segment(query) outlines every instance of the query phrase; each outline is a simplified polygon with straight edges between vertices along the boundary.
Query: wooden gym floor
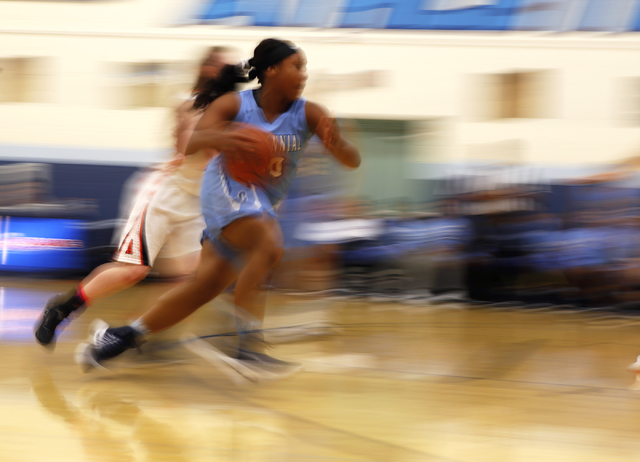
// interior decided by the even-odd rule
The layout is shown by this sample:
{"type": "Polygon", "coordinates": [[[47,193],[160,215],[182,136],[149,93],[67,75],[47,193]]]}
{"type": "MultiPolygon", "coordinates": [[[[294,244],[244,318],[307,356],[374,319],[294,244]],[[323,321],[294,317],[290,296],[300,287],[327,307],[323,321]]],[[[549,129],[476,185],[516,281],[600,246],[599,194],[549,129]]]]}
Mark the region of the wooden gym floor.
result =
{"type": "Polygon", "coordinates": [[[301,333],[314,334],[287,342],[274,334],[294,334],[293,328],[268,331],[276,343],[273,356],[302,362],[305,370],[283,380],[239,388],[208,363],[176,342],[183,334],[214,335],[232,331],[216,301],[148,345],[151,353],[119,362],[114,373],[82,374],[73,362],[74,346],[85,338],[89,322],[97,316],[117,325],[135,317],[168,287],[157,283],[146,283],[97,304],[64,329],[54,353],[32,341],[31,327],[49,295],[70,288],[70,281],[0,279],[0,458],[1,462],[266,461],[452,461],[461,462],[640,461],[640,392],[632,390],[635,378],[624,369],[640,352],[640,318],[604,318],[602,313],[539,312],[516,309],[469,308],[463,305],[419,306],[306,298],[273,294],[269,298],[268,327],[286,327],[305,320],[329,321],[324,330],[310,327],[301,333]]]}

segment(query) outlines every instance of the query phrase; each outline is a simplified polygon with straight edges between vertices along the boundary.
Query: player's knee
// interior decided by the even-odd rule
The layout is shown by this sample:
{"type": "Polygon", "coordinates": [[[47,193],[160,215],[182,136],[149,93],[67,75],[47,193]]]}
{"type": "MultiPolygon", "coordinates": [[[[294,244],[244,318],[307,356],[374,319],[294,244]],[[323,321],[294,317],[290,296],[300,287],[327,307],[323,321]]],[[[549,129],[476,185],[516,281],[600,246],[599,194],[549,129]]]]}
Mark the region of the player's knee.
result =
{"type": "Polygon", "coordinates": [[[268,266],[272,267],[278,264],[281,260],[284,254],[284,250],[280,242],[267,236],[263,242],[260,250],[266,258],[268,262],[268,266]]]}
{"type": "Polygon", "coordinates": [[[282,259],[284,252],[282,236],[278,228],[273,227],[271,224],[268,224],[263,235],[262,244],[261,248],[265,255],[267,256],[270,267],[276,266],[282,259]]]}
{"type": "Polygon", "coordinates": [[[150,271],[150,267],[141,265],[128,265],[126,270],[125,277],[127,283],[134,284],[144,279],[148,275],[150,271]]]}

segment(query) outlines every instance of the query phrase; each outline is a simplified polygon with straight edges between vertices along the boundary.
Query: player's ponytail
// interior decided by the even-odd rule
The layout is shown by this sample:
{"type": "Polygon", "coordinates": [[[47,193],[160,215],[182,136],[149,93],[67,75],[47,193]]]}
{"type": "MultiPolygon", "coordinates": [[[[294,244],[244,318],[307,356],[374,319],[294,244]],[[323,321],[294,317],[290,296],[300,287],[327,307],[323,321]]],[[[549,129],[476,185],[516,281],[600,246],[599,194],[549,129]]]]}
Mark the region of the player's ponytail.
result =
{"type": "Polygon", "coordinates": [[[237,90],[238,84],[249,82],[246,72],[241,65],[226,65],[221,70],[217,78],[208,80],[202,90],[196,93],[196,97],[193,106],[194,109],[206,108],[216,99],[228,92],[237,90]]]}

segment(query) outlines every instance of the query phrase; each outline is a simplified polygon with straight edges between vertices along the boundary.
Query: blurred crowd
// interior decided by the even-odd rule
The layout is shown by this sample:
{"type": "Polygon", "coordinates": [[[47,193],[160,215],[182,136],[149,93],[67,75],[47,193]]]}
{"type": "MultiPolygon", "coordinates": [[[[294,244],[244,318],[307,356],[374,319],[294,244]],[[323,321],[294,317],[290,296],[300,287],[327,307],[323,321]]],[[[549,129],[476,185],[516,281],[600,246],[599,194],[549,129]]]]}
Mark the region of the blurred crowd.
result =
{"type": "MultiPolygon", "coordinates": [[[[344,178],[315,144],[311,146],[288,198],[278,207],[285,243],[285,258],[270,281],[274,288],[288,292],[382,301],[392,300],[404,303],[470,302],[557,306],[640,308],[640,183],[634,163],[609,167],[608,173],[562,181],[545,181],[535,175],[505,175],[510,167],[487,169],[430,179],[432,195],[421,202],[403,199],[377,201],[345,194],[344,178]]],[[[88,230],[84,248],[54,249],[59,253],[43,253],[39,258],[60,263],[63,256],[83,252],[85,258],[100,249],[100,258],[110,258],[113,250],[97,232],[113,233],[111,221],[92,222],[91,201],[53,198],[50,170],[45,164],[13,164],[0,166],[4,202],[0,206],[3,215],[12,216],[10,233],[8,217],[3,224],[7,271],[41,269],[43,262],[10,263],[25,250],[25,238],[37,228],[41,233],[49,224],[28,222],[29,230],[20,228],[27,217],[85,218],[85,224],[72,225],[88,230]]],[[[30,239],[29,250],[45,250],[43,242],[30,239]]],[[[125,187],[121,198],[125,201],[129,195],[125,187]]],[[[163,273],[159,266],[151,276],[163,273]]],[[[65,239],[79,239],[75,234],[65,239]]]]}
{"type": "Polygon", "coordinates": [[[285,202],[281,210],[288,258],[273,283],[282,290],[324,293],[337,297],[364,298],[368,300],[395,300],[406,303],[458,301],[519,304],[530,306],[568,305],[582,307],[612,307],[632,309],[640,305],[640,217],[640,188],[611,175],[553,183],[490,184],[478,189],[478,174],[440,179],[436,194],[430,202],[415,204],[405,200],[377,202],[364,199],[342,199],[320,195],[309,195],[285,202]]]}

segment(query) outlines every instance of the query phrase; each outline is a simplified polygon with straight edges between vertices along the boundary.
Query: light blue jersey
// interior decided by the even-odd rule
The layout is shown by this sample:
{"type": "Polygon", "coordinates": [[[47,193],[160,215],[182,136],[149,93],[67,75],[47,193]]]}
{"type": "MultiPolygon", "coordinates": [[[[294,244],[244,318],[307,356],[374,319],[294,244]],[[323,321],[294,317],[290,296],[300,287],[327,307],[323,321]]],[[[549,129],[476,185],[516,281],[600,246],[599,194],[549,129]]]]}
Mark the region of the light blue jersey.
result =
{"type": "Polygon", "coordinates": [[[250,186],[234,181],[225,169],[221,154],[209,163],[202,182],[201,197],[203,215],[207,226],[206,233],[211,238],[217,238],[225,226],[241,217],[261,214],[266,212],[276,217],[274,206],[284,199],[301,161],[301,157],[311,135],[306,119],[305,108],[306,100],[301,98],[295,101],[287,112],[283,113],[272,123],[268,122],[262,110],[257,104],[253,89],[237,93],[240,99],[240,109],[234,121],[253,124],[277,136],[282,142],[288,153],[290,166],[283,172],[283,176],[271,186],[264,188],[252,185],[250,186]]]}

